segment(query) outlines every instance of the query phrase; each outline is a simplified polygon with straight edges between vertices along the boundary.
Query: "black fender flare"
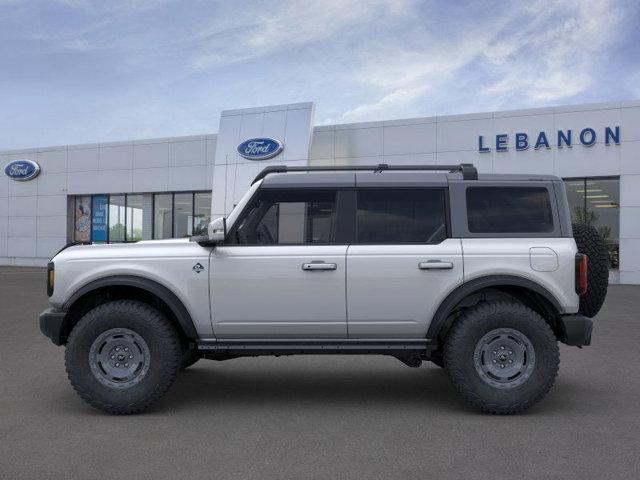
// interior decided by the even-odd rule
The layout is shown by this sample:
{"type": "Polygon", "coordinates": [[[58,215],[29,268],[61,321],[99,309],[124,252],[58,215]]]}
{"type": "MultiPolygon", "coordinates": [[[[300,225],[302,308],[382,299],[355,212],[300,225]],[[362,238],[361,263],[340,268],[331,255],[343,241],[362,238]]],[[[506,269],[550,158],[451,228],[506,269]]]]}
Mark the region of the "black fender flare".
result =
{"type": "Polygon", "coordinates": [[[446,325],[447,319],[455,306],[468,296],[488,287],[511,286],[525,288],[538,294],[548,301],[558,314],[564,313],[558,301],[546,288],[531,280],[521,277],[513,275],[491,275],[477,278],[462,284],[452,291],[442,302],[434,314],[427,333],[427,338],[432,339],[436,339],[446,325]]]}
{"type": "Polygon", "coordinates": [[[64,304],[63,309],[68,311],[77,300],[89,293],[98,289],[111,286],[125,286],[137,288],[146,291],[162,300],[169,308],[176,318],[185,335],[191,339],[197,339],[198,335],[191,316],[181,300],[169,289],[163,285],[153,280],[143,277],[132,275],[113,275],[94,280],[84,285],[75,291],[64,304]]]}

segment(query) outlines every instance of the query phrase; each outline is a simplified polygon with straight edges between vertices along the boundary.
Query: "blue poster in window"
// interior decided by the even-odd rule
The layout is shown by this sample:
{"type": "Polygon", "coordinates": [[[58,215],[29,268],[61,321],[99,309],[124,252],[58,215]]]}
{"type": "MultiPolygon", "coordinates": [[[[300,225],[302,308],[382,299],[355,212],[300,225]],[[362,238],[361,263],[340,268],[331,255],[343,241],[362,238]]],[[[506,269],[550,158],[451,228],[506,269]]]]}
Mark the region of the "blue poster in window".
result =
{"type": "Polygon", "coordinates": [[[106,195],[94,195],[92,198],[92,242],[107,242],[107,228],[108,196],[106,195]]]}

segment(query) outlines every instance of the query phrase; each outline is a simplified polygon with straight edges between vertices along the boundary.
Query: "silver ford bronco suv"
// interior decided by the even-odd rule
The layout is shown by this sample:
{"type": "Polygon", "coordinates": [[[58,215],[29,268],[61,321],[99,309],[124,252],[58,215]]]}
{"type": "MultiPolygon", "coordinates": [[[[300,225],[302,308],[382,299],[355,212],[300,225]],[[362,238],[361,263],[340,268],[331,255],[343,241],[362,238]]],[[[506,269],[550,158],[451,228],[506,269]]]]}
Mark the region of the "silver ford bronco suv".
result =
{"type": "Polygon", "coordinates": [[[473,165],[397,166],[382,164],[373,166],[313,167],[274,166],[263,169],[228,217],[212,220],[204,237],[117,244],[67,246],[48,264],[47,289],[51,306],[39,316],[41,331],[57,345],[66,345],[66,369],[72,386],[88,404],[115,415],[142,412],[164,395],[180,371],[201,359],[226,360],[245,356],[311,354],[378,354],[392,356],[413,368],[427,360],[445,369],[454,387],[470,405],[490,414],[518,413],[537,403],[551,388],[559,368],[559,342],[580,347],[591,344],[592,320],[604,302],[608,281],[608,254],[600,234],[588,225],[572,225],[564,185],[560,177],[536,175],[479,175],[473,165]]]}

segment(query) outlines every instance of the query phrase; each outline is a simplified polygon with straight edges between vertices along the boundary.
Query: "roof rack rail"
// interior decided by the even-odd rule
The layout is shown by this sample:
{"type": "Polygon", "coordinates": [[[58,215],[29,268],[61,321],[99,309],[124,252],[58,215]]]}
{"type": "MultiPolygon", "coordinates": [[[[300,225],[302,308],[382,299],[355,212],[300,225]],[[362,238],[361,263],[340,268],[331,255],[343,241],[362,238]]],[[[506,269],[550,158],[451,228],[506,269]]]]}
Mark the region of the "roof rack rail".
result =
{"type": "Polygon", "coordinates": [[[332,171],[371,171],[378,172],[386,170],[403,171],[436,171],[461,172],[464,180],[478,180],[478,173],[476,167],[472,164],[465,163],[456,165],[391,165],[384,163],[376,165],[336,166],[308,166],[304,167],[280,165],[269,166],[263,169],[252,181],[252,185],[270,174],[274,173],[332,171]]]}

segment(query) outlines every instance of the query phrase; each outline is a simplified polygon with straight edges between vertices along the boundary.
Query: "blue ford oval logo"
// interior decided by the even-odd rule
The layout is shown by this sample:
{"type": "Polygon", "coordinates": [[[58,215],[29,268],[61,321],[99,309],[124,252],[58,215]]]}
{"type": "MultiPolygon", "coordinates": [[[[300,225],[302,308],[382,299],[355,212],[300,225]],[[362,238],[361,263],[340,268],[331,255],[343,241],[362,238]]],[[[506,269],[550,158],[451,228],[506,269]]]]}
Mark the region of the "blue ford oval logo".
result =
{"type": "Polygon", "coordinates": [[[264,160],[277,156],[283,149],[283,145],[280,141],[270,138],[255,138],[244,141],[237,148],[238,153],[243,157],[252,160],[264,160]]]}
{"type": "Polygon", "coordinates": [[[15,160],[6,165],[4,171],[7,176],[12,179],[18,181],[26,181],[37,177],[40,172],[40,168],[39,164],[31,160],[25,159],[15,160]]]}

